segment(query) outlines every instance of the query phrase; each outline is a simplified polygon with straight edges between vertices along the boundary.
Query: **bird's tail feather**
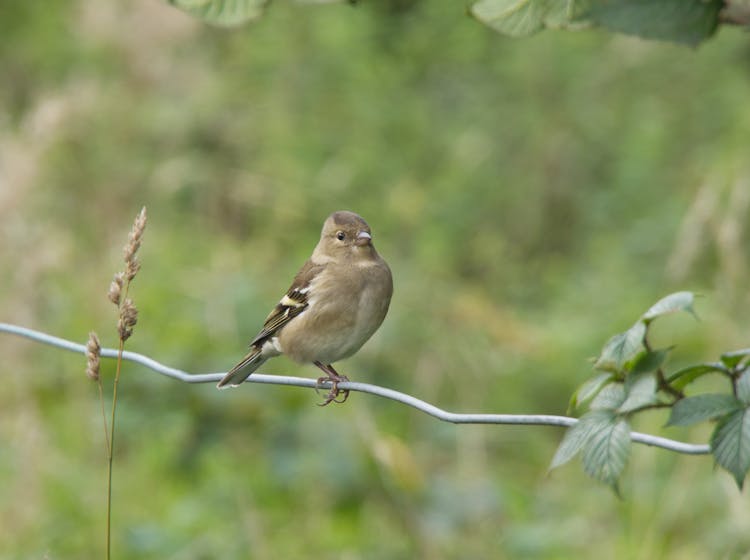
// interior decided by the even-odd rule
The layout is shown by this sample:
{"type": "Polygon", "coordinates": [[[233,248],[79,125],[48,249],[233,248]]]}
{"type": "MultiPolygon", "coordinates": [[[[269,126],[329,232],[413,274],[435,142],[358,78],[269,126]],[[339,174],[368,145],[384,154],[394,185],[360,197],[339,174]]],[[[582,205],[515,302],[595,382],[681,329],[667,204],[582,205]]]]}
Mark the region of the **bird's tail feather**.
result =
{"type": "Polygon", "coordinates": [[[238,386],[268,359],[263,357],[260,348],[252,348],[250,352],[217,383],[217,388],[222,389],[228,386],[234,387],[238,386]]]}

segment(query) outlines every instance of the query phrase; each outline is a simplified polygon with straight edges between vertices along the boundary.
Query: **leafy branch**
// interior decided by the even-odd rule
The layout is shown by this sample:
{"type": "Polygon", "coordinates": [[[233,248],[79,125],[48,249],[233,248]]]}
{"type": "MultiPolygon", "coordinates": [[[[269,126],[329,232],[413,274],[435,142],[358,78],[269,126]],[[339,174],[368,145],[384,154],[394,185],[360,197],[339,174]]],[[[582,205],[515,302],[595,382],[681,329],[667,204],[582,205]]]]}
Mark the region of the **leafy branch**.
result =
{"type": "MultiPolygon", "coordinates": [[[[592,27],[600,27],[610,31],[638,36],[645,39],[668,41],[695,46],[712,36],[720,24],[750,26],[750,0],[476,0],[469,6],[469,14],[481,23],[498,32],[513,37],[526,37],[548,28],[574,30],[592,27]]],[[[271,4],[272,0],[166,0],[171,4],[213,25],[226,27],[237,26],[261,18],[271,4]]],[[[356,0],[347,0],[349,4],[356,4],[356,0]]],[[[458,4],[456,12],[460,16],[458,4]]]]}
{"type": "Polygon", "coordinates": [[[531,35],[546,28],[572,30],[590,27],[601,27],[610,31],[638,36],[642,38],[675,42],[694,46],[713,35],[719,25],[724,4],[723,0],[570,0],[560,1],[538,0],[480,0],[472,5],[470,12],[477,20],[497,31],[513,37],[522,37],[531,35]]]}
{"type": "Polygon", "coordinates": [[[646,311],[628,330],[612,337],[604,346],[593,367],[600,373],[583,384],[572,396],[569,407],[574,411],[588,408],[577,424],[568,429],[552,461],[551,468],[561,466],[580,453],[585,471],[594,478],[609,485],[618,493],[618,482],[630,454],[630,421],[635,414],[655,408],[671,408],[667,426],[685,426],[704,421],[716,421],[716,426],[710,440],[710,448],[716,463],[731,473],[741,489],[750,465],[750,354],[750,348],[724,353],[718,362],[695,364],[667,374],[663,366],[673,348],[653,349],[649,341],[649,329],[653,321],[664,315],[679,312],[695,314],[693,308],[694,294],[690,292],[677,292],[663,298],[646,311]],[[719,373],[729,381],[728,392],[685,396],[684,389],[698,379],[710,373],[719,373]]]}

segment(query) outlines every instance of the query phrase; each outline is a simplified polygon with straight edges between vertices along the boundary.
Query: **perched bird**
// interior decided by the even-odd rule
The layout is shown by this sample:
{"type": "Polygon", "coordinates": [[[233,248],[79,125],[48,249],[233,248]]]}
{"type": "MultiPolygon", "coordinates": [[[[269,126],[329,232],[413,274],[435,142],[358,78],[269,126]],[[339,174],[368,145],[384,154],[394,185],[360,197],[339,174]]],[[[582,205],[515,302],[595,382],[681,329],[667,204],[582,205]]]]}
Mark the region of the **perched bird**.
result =
{"type": "Polygon", "coordinates": [[[370,228],[363,218],[353,212],[339,211],[330,215],[324,223],[319,241],[310,258],[298,272],[289,289],[265,320],[263,327],[251,342],[248,354],[223,377],[216,387],[237,386],[241,383],[268,359],[283,354],[300,363],[313,363],[327,375],[318,378],[318,383],[331,381],[331,389],[322,405],[346,400],[349,391],[345,391],[342,400],[336,400],[340,392],[337,383],[349,380],[346,376],[338,374],[331,364],[351,356],[358,351],[380,326],[387,313],[393,289],[391,270],[374,248],[370,228]]]}

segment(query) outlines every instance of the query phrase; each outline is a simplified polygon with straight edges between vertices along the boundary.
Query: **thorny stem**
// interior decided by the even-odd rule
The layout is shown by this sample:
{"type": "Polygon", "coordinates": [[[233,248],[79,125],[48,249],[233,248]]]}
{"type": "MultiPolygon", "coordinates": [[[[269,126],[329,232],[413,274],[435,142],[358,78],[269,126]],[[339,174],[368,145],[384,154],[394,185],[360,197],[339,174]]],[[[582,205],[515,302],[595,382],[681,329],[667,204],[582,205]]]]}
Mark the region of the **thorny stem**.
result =
{"type": "Polygon", "coordinates": [[[673,397],[675,402],[685,397],[684,393],[670,385],[666,379],[662,368],[661,367],[657,369],[657,380],[659,389],[665,391],[673,397]]]}
{"type": "MultiPolygon", "coordinates": [[[[685,397],[684,393],[670,385],[665,376],[663,369],[660,367],[656,370],[658,389],[663,391],[674,397],[674,402],[685,397]]],[[[643,337],[643,345],[648,352],[653,352],[652,348],[646,336],[643,337]]]]}
{"type": "Polygon", "coordinates": [[[730,371],[729,376],[731,383],[733,395],[737,398],[738,392],[737,385],[738,381],[742,374],[743,370],[733,367],[730,371]]]}
{"type": "Polygon", "coordinates": [[[665,408],[669,408],[674,404],[672,403],[657,402],[659,403],[655,403],[647,405],[628,411],[628,414],[632,414],[643,411],[648,410],[658,409],[665,408]]]}

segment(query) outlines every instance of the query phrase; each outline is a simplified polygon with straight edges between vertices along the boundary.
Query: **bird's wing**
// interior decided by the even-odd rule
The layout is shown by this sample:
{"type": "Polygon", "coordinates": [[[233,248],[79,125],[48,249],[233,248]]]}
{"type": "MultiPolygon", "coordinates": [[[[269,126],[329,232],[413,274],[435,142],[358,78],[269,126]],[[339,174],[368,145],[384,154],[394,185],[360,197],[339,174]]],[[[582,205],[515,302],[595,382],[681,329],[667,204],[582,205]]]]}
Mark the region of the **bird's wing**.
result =
{"type": "Polygon", "coordinates": [[[289,289],[265,320],[263,327],[249,345],[254,346],[261,344],[274,335],[295,317],[304,311],[309,306],[309,294],[310,286],[315,277],[325,268],[326,264],[316,264],[308,260],[298,273],[289,289]]]}

